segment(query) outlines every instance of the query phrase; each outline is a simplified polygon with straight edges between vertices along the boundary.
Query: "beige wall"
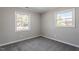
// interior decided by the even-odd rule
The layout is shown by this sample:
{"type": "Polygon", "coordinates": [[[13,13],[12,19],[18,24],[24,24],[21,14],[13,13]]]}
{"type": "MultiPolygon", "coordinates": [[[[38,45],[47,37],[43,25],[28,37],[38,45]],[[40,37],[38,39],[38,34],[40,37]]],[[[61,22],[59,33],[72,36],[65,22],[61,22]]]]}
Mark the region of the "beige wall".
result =
{"type": "Polygon", "coordinates": [[[26,39],[38,36],[40,35],[40,22],[39,24],[40,20],[40,15],[36,13],[34,13],[25,9],[19,8],[0,8],[0,45],[5,44],[11,42],[20,40],[25,39],[26,39]],[[31,20],[30,18],[31,22],[31,30],[29,31],[15,32],[15,11],[17,11],[15,10],[20,11],[27,13],[31,15],[31,20]]]}
{"type": "Polygon", "coordinates": [[[68,8],[59,8],[55,10],[52,10],[44,14],[42,14],[42,21],[41,19],[42,25],[42,31],[41,29],[42,33],[42,36],[44,36],[48,38],[52,38],[51,39],[55,38],[55,40],[67,43],[68,44],[69,44],[79,47],[79,8],[75,8],[75,17],[76,15],[75,19],[76,23],[76,27],[74,28],[64,28],[66,27],[57,28],[55,22],[55,12],[61,10],[70,9],[68,8]]]}

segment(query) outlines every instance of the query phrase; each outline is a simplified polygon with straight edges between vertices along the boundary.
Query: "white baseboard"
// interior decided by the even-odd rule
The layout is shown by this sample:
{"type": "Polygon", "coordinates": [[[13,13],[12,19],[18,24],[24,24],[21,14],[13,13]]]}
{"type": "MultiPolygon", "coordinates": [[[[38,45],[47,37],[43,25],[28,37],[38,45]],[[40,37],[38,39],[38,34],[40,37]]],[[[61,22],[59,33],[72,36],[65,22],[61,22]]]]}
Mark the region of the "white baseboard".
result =
{"type": "MultiPolygon", "coordinates": [[[[27,38],[22,39],[15,41],[9,42],[4,44],[0,44],[0,46],[3,46],[15,43],[26,40],[30,39],[41,36],[40,34],[39,36],[35,36],[27,38]]],[[[53,40],[64,43],[72,46],[77,47],[79,48],[79,45],[77,45],[70,43],[59,40],[57,40],[57,39],[45,36],[42,35],[42,37],[43,37],[53,40]]]]}
{"type": "Polygon", "coordinates": [[[0,46],[3,46],[15,43],[26,40],[31,39],[36,37],[40,37],[38,36],[34,36],[32,37],[26,38],[14,41],[3,44],[0,44],[0,46]]]}
{"type": "Polygon", "coordinates": [[[57,40],[57,39],[45,36],[41,36],[52,40],[53,40],[66,44],[76,47],[78,47],[79,49],[79,45],[74,44],[62,41],[61,40],[57,40]]]}

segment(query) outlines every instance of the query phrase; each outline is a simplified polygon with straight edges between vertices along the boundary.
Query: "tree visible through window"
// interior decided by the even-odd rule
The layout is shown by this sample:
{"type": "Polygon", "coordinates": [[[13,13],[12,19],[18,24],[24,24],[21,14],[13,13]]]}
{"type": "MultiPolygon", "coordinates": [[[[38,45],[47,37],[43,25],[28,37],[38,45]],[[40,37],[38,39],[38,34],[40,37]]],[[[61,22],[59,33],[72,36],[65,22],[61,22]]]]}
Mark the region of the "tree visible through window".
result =
{"type": "Polygon", "coordinates": [[[28,15],[24,14],[16,13],[16,30],[18,31],[22,31],[30,29],[29,28],[29,19],[28,15]]]}
{"type": "Polygon", "coordinates": [[[73,10],[69,10],[69,11],[58,12],[56,15],[56,25],[59,27],[70,27],[74,26],[73,17],[73,10]]]}

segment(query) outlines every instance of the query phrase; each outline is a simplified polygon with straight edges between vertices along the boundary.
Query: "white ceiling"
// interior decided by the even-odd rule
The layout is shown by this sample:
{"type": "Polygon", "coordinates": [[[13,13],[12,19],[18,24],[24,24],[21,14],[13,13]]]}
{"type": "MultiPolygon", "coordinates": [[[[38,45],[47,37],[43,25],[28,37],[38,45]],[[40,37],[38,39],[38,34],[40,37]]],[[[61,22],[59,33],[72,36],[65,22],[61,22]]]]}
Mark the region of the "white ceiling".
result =
{"type": "Polygon", "coordinates": [[[28,7],[27,9],[31,10],[31,11],[39,13],[43,13],[48,11],[58,8],[56,7],[28,7]]]}

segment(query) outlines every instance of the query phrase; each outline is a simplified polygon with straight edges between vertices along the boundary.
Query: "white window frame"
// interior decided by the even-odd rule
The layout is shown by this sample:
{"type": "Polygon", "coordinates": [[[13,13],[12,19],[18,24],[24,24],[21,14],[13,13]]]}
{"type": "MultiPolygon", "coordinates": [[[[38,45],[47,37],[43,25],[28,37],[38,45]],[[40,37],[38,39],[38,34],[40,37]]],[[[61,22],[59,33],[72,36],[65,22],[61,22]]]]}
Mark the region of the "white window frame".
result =
{"type": "Polygon", "coordinates": [[[31,28],[31,23],[30,19],[31,15],[21,11],[15,11],[15,32],[27,31],[29,31],[31,28]],[[28,25],[29,29],[22,30],[18,31],[17,28],[16,16],[16,14],[19,14],[28,15],[29,21],[28,25]]]}
{"type": "Polygon", "coordinates": [[[56,23],[56,27],[75,27],[75,8],[71,8],[73,9],[67,9],[59,11],[56,11],[55,16],[56,23]],[[67,11],[72,11],[72,26],[57,26],[57,14],[60,13],[69,12],[67,11]]]}

